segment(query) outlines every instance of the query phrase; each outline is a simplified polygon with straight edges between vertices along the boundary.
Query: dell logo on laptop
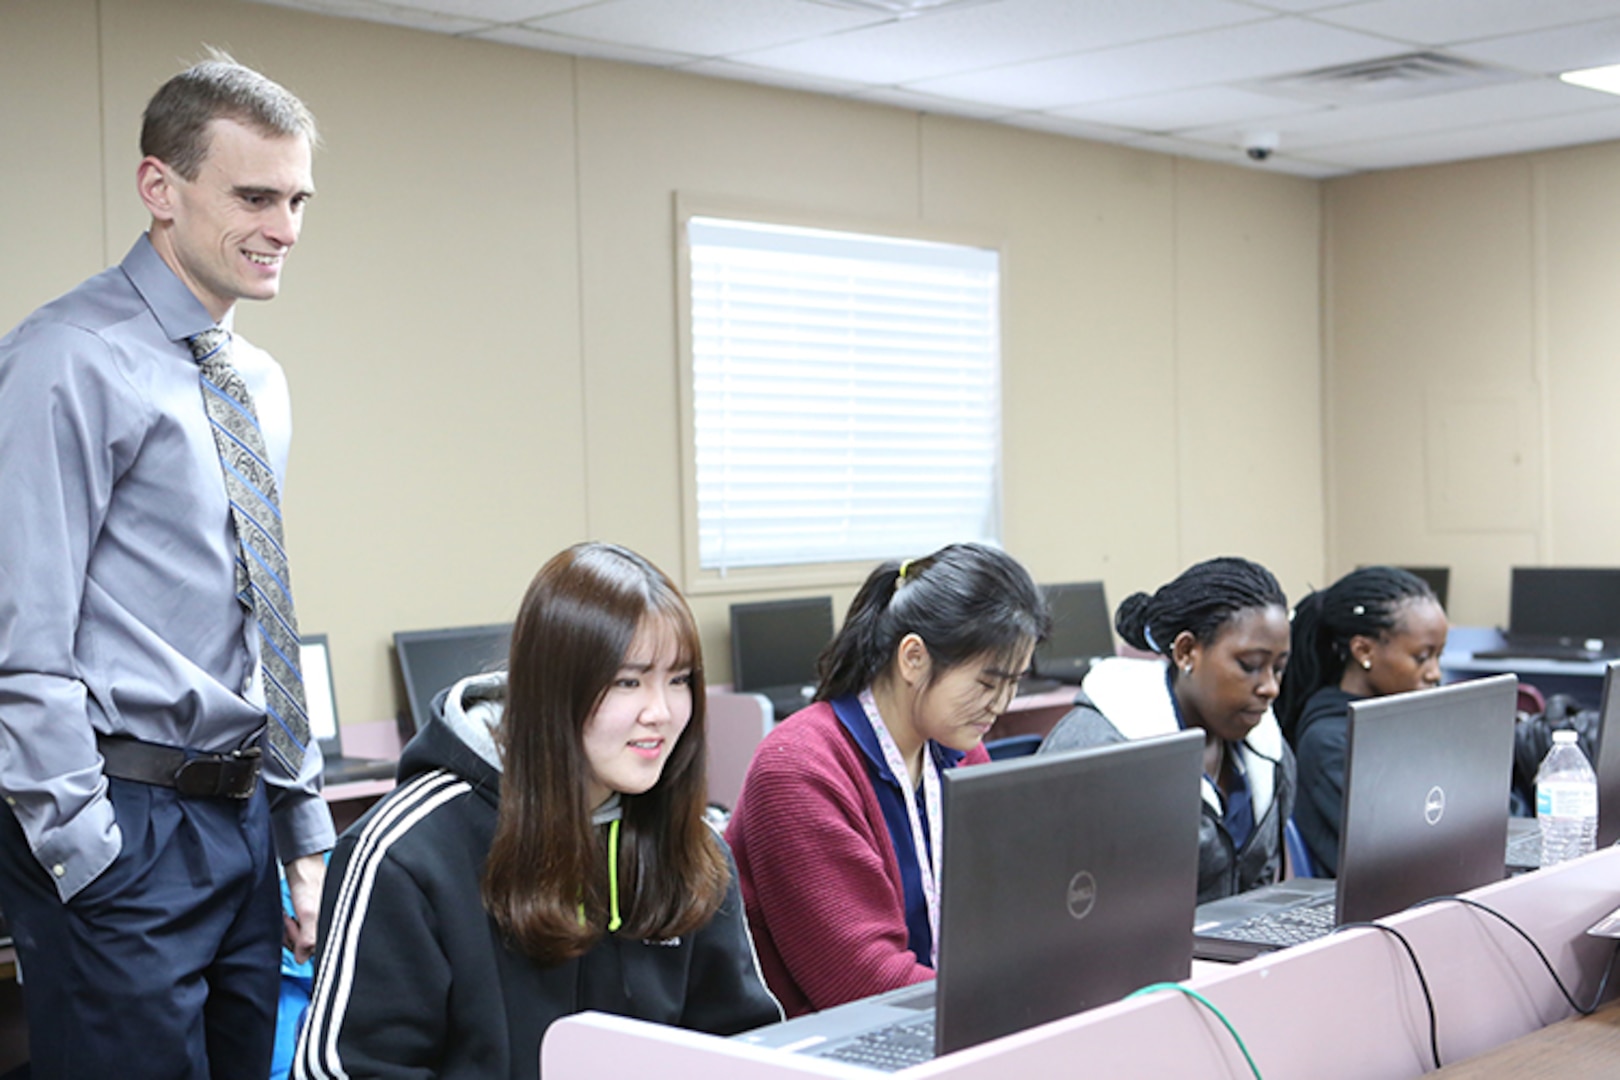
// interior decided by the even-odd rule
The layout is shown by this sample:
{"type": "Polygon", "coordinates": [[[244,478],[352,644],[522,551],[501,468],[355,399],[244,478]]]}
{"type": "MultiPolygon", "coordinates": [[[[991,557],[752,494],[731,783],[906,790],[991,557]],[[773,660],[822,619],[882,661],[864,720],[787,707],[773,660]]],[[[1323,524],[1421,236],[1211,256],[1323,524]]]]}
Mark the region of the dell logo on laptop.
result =
{"type": "Polygon", "coordinates": [[[1431,788],[1426,797],[1424,807],[1424,815],[1427,822],[1432,826],[1438,824],[1443,816],[1445,809],[1445,794],[1442,788],[1436,786],[1431,788]]]}
{"type": "Polygon", "coordinates": [[[1080,871],[1071,878],[1067,890],[1067,907],[1070,915],[1078,921],[1090,914],[1096,899],[1097,887],[1094,877],[1089,871],[1080,871]]]}

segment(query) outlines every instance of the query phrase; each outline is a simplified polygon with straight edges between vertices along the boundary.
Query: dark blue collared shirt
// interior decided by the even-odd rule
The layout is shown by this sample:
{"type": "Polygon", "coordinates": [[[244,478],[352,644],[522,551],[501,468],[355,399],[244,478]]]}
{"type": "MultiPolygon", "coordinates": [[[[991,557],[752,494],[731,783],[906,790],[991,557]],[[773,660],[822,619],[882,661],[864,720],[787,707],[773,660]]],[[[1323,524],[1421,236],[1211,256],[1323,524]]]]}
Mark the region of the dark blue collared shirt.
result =
{"type": "MultiPolygon", "coordinates": [[[[909,815],[906,808],[907,788],[889,769],[876,735],[867,719],[858,697],[848,696],[830,702],[840,722],[855,740],[866,759],[867,771],[883,815],[900,870],[905,904],[908,946],[923,965],[933,968],[933,939],[909,815]]],[[[933,766],[941,771],[955,766],[966,755],[930,741],[926,743],[933,766]]],[[[929,844],[930,828],[925,801],[920,785],[909,794],[917,806],[922,823],[923,842],[929,844]]],[[[932,852],[924,854],[932,862],[932,852]]]]}
{"type": "MultiPolygon", "coordinates": [[[[1229,746],[1228,755],[1232,768],[1232,783],[1230,791],[1222,791],[1218,777],[1208,778],[1222,803],[1222,824],[1231,838],[1235,848],[1241,850],[1255,828],[1252,795],[1248,786],[1243,761],[1235,746],[1229,746]]],[[[1171,667],[1167,665],[1165,671],[1167,688],[1178,726],[1182,730],[1186,730],[1186,724],[1174,691],[1171,667]]]]}

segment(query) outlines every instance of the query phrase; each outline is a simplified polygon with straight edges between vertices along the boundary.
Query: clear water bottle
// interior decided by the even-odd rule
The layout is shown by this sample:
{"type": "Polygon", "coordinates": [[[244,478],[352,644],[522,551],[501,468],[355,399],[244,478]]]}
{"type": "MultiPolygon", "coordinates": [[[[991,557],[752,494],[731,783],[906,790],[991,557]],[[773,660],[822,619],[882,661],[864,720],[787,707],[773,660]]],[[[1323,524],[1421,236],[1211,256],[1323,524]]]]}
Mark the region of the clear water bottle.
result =
{"type": "Polygon", "coordinates": [[[1536,811],[1541,833],[1541,864],[1543,868],[1578,857],[1595,849],[1597,817],[1597,786],[1594,772],[1578,745],[1576,732],[1571,730],[1554,731],[1552,745],[1536,775],[1536,811]]]}

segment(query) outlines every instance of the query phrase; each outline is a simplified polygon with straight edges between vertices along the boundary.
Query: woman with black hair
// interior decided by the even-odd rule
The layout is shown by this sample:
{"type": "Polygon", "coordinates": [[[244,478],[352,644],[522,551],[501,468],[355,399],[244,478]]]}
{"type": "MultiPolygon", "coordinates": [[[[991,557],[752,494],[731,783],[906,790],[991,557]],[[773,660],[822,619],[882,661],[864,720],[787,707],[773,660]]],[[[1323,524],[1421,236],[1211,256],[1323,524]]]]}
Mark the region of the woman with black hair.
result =
{"type": "Polygon", "coordinates": [[[1371,566],[1352,571],[1327,589],[1311,593],[1296,606],[1292,627],[1292,655],[1276,708],[1282,728],[1298,759],[1300,794],[1294,818],[1318,872],[1328,877],[1336,873],[1348,737],[1348,706],[1351,701],[1440,685],[1439,659],[1449,631],[1446,616],[1431,588],[1419,577],[1393,566],[1371,566]]]}
{"type": "Polygon", "coordinates": [[[542,1035],[555,1019],[587,1008],[719,1034],[731,1034],[781,1018],[759,975],[726,847],[705,822],[705,701],[698,630],[688,607],[667,577],[638,554],[613,545],[589,542],[548,560],[530,585],[513,628],[509,671],[464,678],[436,700],[436,714],[403,751],[397,788],[340,837],[328,872],[320,923],[321,953],[306,1025],[293,1064],[299,1077],[537,1077],[542,1035]]]}
{"type": "Polygon", "coordinates": [[[1158,736],[1198,727],[1206,733],[1197,899],[1201,903],[1276,881],[1282,874],[1284,827],[1294,805],[1295,763],[1269,709],[1290,656],[1286,598],[1272,573],[1257,564],[1238,558],[1216,558],[1194,565],[1151,595],[1139,591],[1122,602],[1116,612],[1116,628],[1128,645],[1164,657],[1160,660],[1110,658],[1097,663],[1086,676],[1075,708],[1057,724],[1040,747],[1043,753],[1158,736]]]}
{"type": "Polygon", "coordinates": [[[959,543],[921,559],[886,563],[870,574],[821,660],[815,702],[778,725],[755,752],[727,833],[737,860],[747,913],[767,983],[791,1016],[933,978],[937,937],[942,771],[987,759],[981,740],[1010,701],[1048,622],[1044,600],[1024,569],[1001,550],[959,543]]]}

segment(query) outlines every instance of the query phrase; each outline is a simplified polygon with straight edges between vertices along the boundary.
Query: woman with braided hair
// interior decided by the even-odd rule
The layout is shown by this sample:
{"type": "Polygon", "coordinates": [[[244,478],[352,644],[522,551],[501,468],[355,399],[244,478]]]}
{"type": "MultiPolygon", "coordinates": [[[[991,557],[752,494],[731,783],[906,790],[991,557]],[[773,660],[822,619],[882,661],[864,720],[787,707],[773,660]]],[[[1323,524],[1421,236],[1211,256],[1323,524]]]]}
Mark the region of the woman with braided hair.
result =
{"type": "Polygon", "coordinates": [[[1289,658],[1289,630],[1285,596],[1271,572],[1241,558],[1216,558],[1194,565],[1151,595],[1139,591],[1119,604],[1115,627],[1127,643],[1163,659],[1108,658],[1091,667],[1073,710],[1059,722],[1040,747],[1043,753],[1159,736],[1190,728],[1203,729],[1205,745],[1198,887],[1200,903],[1275,882],[1283,872],[1283,827],[1293,809],[1296,766],[1270,710],[1289,658]]]}
{"type": "Polygon", "coordinates": [[[1336,873],[1348,737],[1348,706],[1350,701],[1436,686],[1440,681],[1439,659],[1448,635],[1447,617],[1429,585],[1406,570],[1388,566],[1371,566],[1352,571],[1328,588],[1308,595],[1295,609],[1292,627],[1292,655],[1276,709],[1282,728],[1298,759],[1300,795],[1294,818],[1318,871],[1326,875],[1336,873]]]}
{"type": "Polygon", "coordinates": [[[820,658],[816,701],[776,726],[755,752],[728,829],[748,917],[765,979],[790,1016],[933,978],[937,939],[943,771],[987,760],[982,737],[1007,707],[1049,622],[1043,597],[1021,565],[1000,550],[977,544],[954,544],[921,559],[885,563],[872,572],[853,600],[844,623],[820,658]]]}

